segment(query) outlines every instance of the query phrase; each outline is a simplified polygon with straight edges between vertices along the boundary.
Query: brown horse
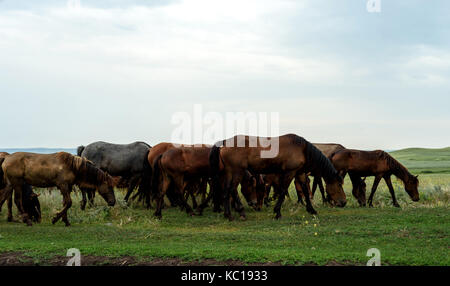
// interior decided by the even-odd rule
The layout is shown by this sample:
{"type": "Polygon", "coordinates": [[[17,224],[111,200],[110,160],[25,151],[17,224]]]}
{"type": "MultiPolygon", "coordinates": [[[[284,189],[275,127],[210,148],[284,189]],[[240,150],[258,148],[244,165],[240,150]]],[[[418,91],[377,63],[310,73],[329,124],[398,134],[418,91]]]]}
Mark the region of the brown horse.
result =
{"type": "Polygon", "coordinates": [[[202,145],[197,147],[196,145],[186,145],[176,148],[169,148],[155,159],[153,165],[153,174],[152,191],[157,203],[156,210],[154,214],[158,219],[162,217],[161,211],[163,204],[163,197],[171,186],[176,193],[182,208],[185,208],[188,214],[194,215],[193,209],[187,203],[184,194],[188,185],[194,182],[198,182],[202,179],[206,179],[210,176],[209,155],[211,149],[211,145],[202,145]]]}
{"type": "MultiPolygon", "coordinates": [[[[231,220],[233,219],[230,209],[230,195],[233,195],[246,170],[256,174],[262,174],[275,173],[280,174],[280,184],[282,195],[280,196],[274,209],[276,214],[275,218],[281,218],[281,206],[283,202],[290,183],[295,176],[310,172],[314,172],[324,178],[327,185],[326,191],[338,206],[344,207],[346,203],[345,193],[342,188],[343,181],[328,159],[315,147],[309,142],[303,138],[293,134],[289,134],[278,137],[267,138],[238,135],[232,138],[218,142],[213,146],[210,156],[210,164],[218,182],[220,176],[224,177],[224,188],[223,192],[224,202],[224,213],[225,217],[231,220]],[[261,156],[262,152],[270,152],[278,147],[278,152],[271,157],[267,156],[261,156]],[[267,146],[267,139],[276,144],[267,146]],[[219,171],[221,166],[223,166],[223,171],[219,171]]],[[[310,200],[305,181],[301,182],[306,202],[306,208],[309,213],[316,214],[310,200]]]]}
{"type": "Polygon", "coordinates": [[[368,201],[371,208],[374,194],[381,179],[384,179],[389,189],[392,199],[393,205],[396,207],[400,207],[396,199],[391,180],[391,175],[394,175],[403,182],[406,191],[413,201],[418,201],[419,199],[418,187],[419,183],[417,176],[413,176],[404,166],[387,153],[381,150],[371,151],[365,151],[346,149],[347,150],[342,150],[332,155],[331,160],[335,167],[343,177],[348,172],[350,176],[366,177],[367,176],[375,176],[375,178],[368,201]]]}
{"type": "MultiPolygon", "coordinates": [[[[111,207],[115,204],[115,198],[113,188],[113,180],[109,175],[93,165],[91,162],[83,158],[64,152],[49,154],[39,154],[22,152],[18,152],[6,157],[2,165],[4,176],[7,181],[6,192],[8,194],[14,190],[14,199],[19,212],[22,216],[23,220],[28,225],[32,225],[29,216],[24,210],[22,200],[23,183],[39,187],[58,187],[63,197],[63,209],[51,220],[54,225],[61,217],[66,226],[70,225],[67,216],[67,210],[71,207],[72,203],[70,195],[73,185],[78,185],[79,187],[96,188],[100,194],[111,207]]],[[[6,198],[2,198],[1,205],[6,198]]]]}
{"type": "MultiPolygon", "coordinates": [[[[163,142],[156,145],[148,151],[147,159],[152,173],[153,173],[153,167],[155,162],[158,157],[167,151],[173,149],[178,148],[180,145],[175,144],[167,142],[163,142]]],[[[188,187],[187,185],[187,190],[186,194],[192,196],[194,208],[196,208],[196,203],[194,195],[195,193],[199,193],[203,195],[206,190],[206,184],[205,186],[206,180],[202,180],[197,182],[192,182],[188,187]]],[[[170,202],[173,207],[179,205],[179,197],[175,190],[173,190],[173,186],[170,186],[166,193],[166,195],[170,202]]],[[[192,147],[192,145],[181,145],[185,147],[192,147]]]]}

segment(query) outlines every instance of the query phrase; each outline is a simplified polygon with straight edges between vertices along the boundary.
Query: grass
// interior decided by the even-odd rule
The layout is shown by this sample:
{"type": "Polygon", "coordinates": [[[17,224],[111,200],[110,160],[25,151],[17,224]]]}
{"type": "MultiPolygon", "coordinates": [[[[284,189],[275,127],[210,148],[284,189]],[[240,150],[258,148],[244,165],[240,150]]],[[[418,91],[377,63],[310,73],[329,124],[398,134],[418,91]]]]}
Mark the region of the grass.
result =
{"type": "Polygon", "coordinates": [[[410,148],[396,151],[389,153],[407,167],[411,171],[418,174],[437,173],[450,173],[450,147],[446,147],[448,148],[436,149],[414,148],[410,148]]]}
{"type": "MultiPolygon", "coordinates": [[[[208,259],[223,260],[233,259],[248,263],[257,262],[280,262],[284,264],[303,264],[313,262],[321,265],[332,261],[355,264],[365,264],[369,258],[365,256],[367,249],[375,247],[381,251],[381,263],[393,265],[450,265],[449,251],[450,243],[450,213],[449,209],[450,187],[450,174],[428,174],[420,176],[420,202],[415,203],[410,200],[398,181],[393,182],[401,209],[392,207],[387,187],[382,182],[374,198],[374,208],[359,208],[349,192],[351,188],[347,178],[345,187],[349,204],[343,209],[322,206],[318,193],[314,202],[319,215],[315,217],[307,214],[304,208],[296,203],[294,191],[291,185],[291,199],[286,200],[282,210],[283,218],[278,221],[273,219],[273,206],[258,213],[246,207],[248,220],[230,222],[224,219],[222,214],[216,214],[207,208],[203,216],[191,218],[176,208],[164,209],[162,222],[152,217],[153,210],[147,210],[138,204],[128,207],[122,201],[123,194],[117,191],[118,203],[114,208],[109,208],[100,198],[96,198],[96,207],[81,211],[79,207],[80,195],[72,195],[74,203],[68,214],[72,225],[69,229],[60,222],[52,226],[50,220],[54,212],[61,207],[61,197],[58,192],[49,193],[43,190],[40,198],[43,211],[43,223],[28,227],[21,223],[6,223],[6,209],[0,215],[0,252],[11,251],[22,251],[38,262],[58,255],[64,257],[68,248],[79,248],[82,254],[113,257],[132,256],[145,261],[155,258],[180,258],[187,261],[208,259]]],[[[372,184],[368,178],[368,189],[372,184]]]]}

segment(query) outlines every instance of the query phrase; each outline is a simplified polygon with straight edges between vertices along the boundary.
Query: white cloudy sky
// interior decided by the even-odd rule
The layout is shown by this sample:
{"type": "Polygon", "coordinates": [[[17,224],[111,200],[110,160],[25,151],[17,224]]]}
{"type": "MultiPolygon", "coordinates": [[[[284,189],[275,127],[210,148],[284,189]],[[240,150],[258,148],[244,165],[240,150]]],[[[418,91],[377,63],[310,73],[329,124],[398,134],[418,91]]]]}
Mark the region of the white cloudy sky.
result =
{"type": "Polygon", "coordinates": [[[204,112],[251,111],[280,112],[280,133],[296,133],[313,142],[337,142],[351,148],[370,149],[393,149],[407,147],[442,147],[450,145],[450,1],[395,1],[381,0],[381,13],[367,13],[365,0],[324,1],[320,0],[290,1],[270,0],[220,1],[207,0],[153,1],[44,1],[0,0],[0,147],[72,147],[100,140],[121,143],[143,140],[152,145],[162,141],[170,141],[174,128],[171,119],[175,112],[193,112],[193,104],[202,104],[204,112]]]}

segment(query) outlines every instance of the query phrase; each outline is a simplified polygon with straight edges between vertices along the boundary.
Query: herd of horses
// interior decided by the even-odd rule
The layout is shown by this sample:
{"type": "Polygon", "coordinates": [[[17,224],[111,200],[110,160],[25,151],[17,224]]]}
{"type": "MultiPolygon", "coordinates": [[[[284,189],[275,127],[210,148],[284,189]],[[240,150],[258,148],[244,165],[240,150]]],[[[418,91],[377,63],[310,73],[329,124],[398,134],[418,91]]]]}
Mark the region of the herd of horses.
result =
{"type": "Polygon", "coordinates": [[[281,218],[281,208],[293,180],[299,202],[305,205],[308,213],[317,214],[311,202],[315,192],[318,187],[324,203],[343,208],[347,202],[343,187],[344,179],[348,172],[352,185],[352,194],[361,206],[366,206],[366,189],[365,178],[373,175],[375,179],[367,202],[371,207],[374,194],[381,179],[385,180],[390,192],[394,206],[399,207],[391,181],[392,174],[402,181],[406,191],[413,201],[419,201],[418,176],[413,176],[404,166],[384,151],[367,151],[348,149],[339,144],[313,144],[294,133],[275,137],[278,147],[278,154],[270,157],[260,155],[270,149],[263,141],[271,138],[238,135],[211,145],[181,145],[170,143],[160,143],[152,147],[144,142],[137,142],[129,144],[115,144],[100,142],[78,147],[76,156],[65,152],[42,154],[19,152],[11,154],[0,152],[0,210],[6,200],[8,207],[8,221],[13,221],[12,204],[13,200],[24,223],[40,222],[41,216],[38,195],[32,191],[32,187],[48,188],[57,187],[63,196],[63,209],[52,218],[53,224],[62,219],[66,226],[70,225],[66,212],[72,205],[71,192],[75,184],[82,192],[81,209],[85,209],[87,203],[92,206],[97,191],[110,207],[116,203],[114,188],[126,188],[125,201],[141,200],[149,209],[154,201],[155,216],[161,218],[166,196],[172,206],[178,206],[190,215],[201,214],[211,203],[214,212],[223,212],[226,219],[233,220],[232,208],[242,219],[246,218],[245,210],[239,194],[238,189],[249,206],[259,211],[272,200],[276,200],[274,211],[276,219],[281,218]],[[313,178],[311,189],[309,176],[313,178]],[[192,207],[188,202],[192,198],[192,207]]]}

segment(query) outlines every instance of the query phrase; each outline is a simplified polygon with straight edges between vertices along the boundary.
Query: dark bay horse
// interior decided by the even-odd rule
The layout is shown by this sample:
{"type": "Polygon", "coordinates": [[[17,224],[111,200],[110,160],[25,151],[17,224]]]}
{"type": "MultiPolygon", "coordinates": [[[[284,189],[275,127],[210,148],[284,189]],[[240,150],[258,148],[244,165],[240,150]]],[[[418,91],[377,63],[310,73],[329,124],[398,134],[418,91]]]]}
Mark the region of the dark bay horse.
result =
{"type": "MultiPolygon", "coordinates": [[[[127,201],[136,187],[139,186],[138,192],[145,200],[148,207],[150,203],[150,190],[151,170],[147,160],[147,155],[152,147],[145,142],[136,142],[129,144],[115,144],[99,141],[90,144],[86,146],[79,146],[77,150],[77,155],[87,159],[95,164],[99,168],[112,176],[120,176],[122,180],[128,183],[128,189],[124,200],[127,201]]],[[[84,209],[86,205],[86,194],[89,198],[90,204],[93,204],[93,200],[95,193],[95,189],[81,188],[82,196],[81,209],[84,209]]]]}
{"type": "MultiPolygon", "coordinates": [[[[39,199],[38,200],[39,195],[33,192],[32,187],[24,182],[23,186],[22,199],[23,205],[25,212],[29,214],[30,219],[35,222],[41,222],[41,211],[39,199]]],[[[6,157],[11,154],[5,152],[0,152],[0,201],[5,202],[2,200],[3,194],[7,200],[8,212],[7,221],[9,222],[13,221],[12,206],[12,191],[7,198],[6,190],[2,189],[7,185],[3,179],[3,171],[1,167],[2,163],[6,157]]],[[[2,207],[3,203],[0,203],[0,212],[2,207]]]]}
{"type": "Polygon", "coordinates": [[[188,214],[194,215],[193,209],[187,204],[184,194],[188,185],[193,182],[197,182],[202,179],[206,179],[210,176],[209,155],[211,149],[211,145],[182,145],[184,146],[173,148],[169,148],[155,159],[153,165],[153,173],[152,192],[156,199],[157,205],[154,215],[160,219],[162,216],[161,211],[162,209],[164,196],[171,186],[176,193],[182,208],[185,208],[188,214]]]}
{"type": "Polygon", "coordinates": [[[394,175],[402,181],[406,191],[413,201],[418,201],[419,199],[418,187],[419,183],[417,176],[412,175],[404,166],[387,153],[381,150],[371,151],[365,151],[346,149],[347,150],[342,150],[332,155],[331,160],[335,167],[343,177],[348,171],[349,175],[362,177],[371,176],[375,176],[375,178],[370,195],[368,200],[369,206],[372,206],[373,197],[380,181],[383,177],[388,187],[392,198],[393,205],[396,207],[400,207],[396,199],[391,180],[391,175],[394,175]]]}
{"type": "Polygon", "coordinates": [[[24,210],[22,199],[23,185],[26,184],[38,187],[58,187],[63,197],[63,209],[51,220],[54,225],[61,217],[66,226],[70,225],[67,216],[67,210],[71,207],[72,203],[70,195],[73,185],[78,185],[81,189],[82,187],[97,189],[109,206],[113,206],[115,202],[112,179],[108,174],[102,171],[89,161],[83,158],[64,152],[49,154],[39,154],[22,152],[18,152],[6,157],[2,165],[4,176],[7,181],[6,191],[5,195],[0,202],[0,206],[7,199],[10,193],[14,191],[14,199],[19,212],[22,216],[23,220],[28,225],[32,225],[28,215],[24,210]]]}
{"type": "MultiPolygon", "coordinates": [[[[210,163],[216,182],[222,177],[224,178],[224,188],[223,192],[224,202],[224,213],[225,217],[231,220],[233,219],[230,209],[230,195],[234,194],[237,187],[245,173],[245,169],[254,174],[264,174],[275,173],[280,174],[280,184],[282,195],[280,195],[274,210],[276,214],[275,218],[281,218],[281,206],[283,202],[290,183],[295,176],[305,173],[312,172],[319,175],[325,179],[327,192],[331,198],[339,206],[343,207],[346,203],[345,193],[342,188],[343,180],[328,159],[315,147],[309,142],[303,138],[294,134],[290,134],[277,137],[267,138],[238,135],[226,140],[221,141],[216,143],[211,150],[210,157],[210,163]],[[271,157],[261,156],[262,152],[270,152],[274,148],[278,148],[278,153],[271,157]],[[277,146],[271,145],[268,148],[266,144],[269,139],[272,142],[276,142],[277,146]],[[224,166],[221,172],[221,166],[224,166]]],[[[306,208],[309,213],[316,214],[309,197],[306,181],[301,182],[306,202],[306,208]]]]}

